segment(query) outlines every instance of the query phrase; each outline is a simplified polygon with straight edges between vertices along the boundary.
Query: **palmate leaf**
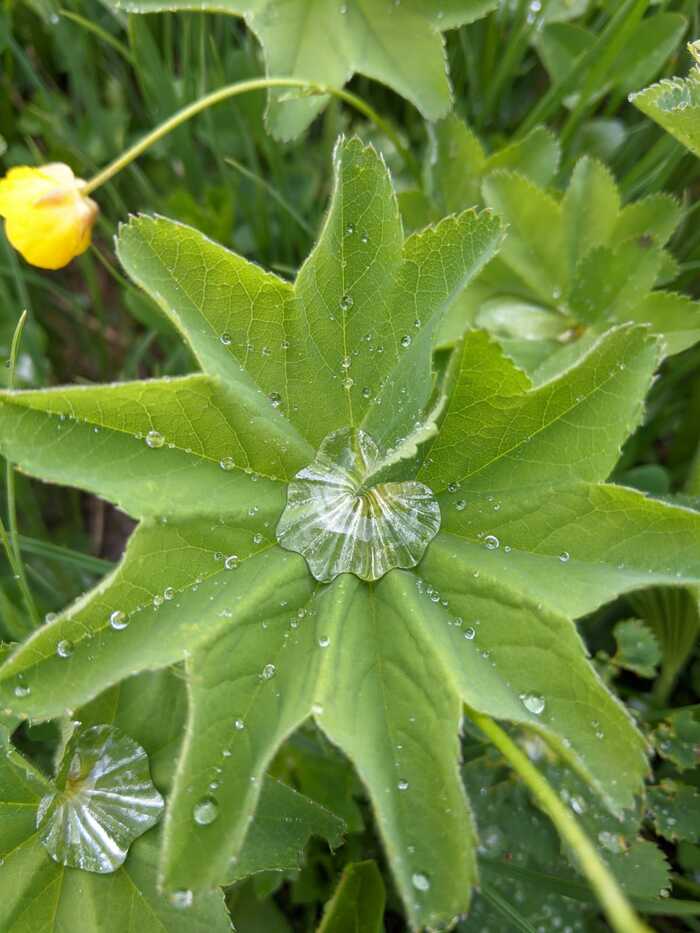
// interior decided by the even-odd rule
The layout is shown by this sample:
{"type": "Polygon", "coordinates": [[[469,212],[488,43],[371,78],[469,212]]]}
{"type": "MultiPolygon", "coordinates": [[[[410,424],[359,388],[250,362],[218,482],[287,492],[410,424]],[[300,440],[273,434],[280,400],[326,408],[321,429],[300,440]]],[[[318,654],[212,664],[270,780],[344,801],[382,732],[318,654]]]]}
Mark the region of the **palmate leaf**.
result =
{"type": "MultiPolygon", "coordinates": [[[[443,32],[477,20],[497,6],[497,0],[446,0],[437,7],[429,0],[355,0],[349,4],[342,0],[175,0],[111,0],[114,6],[135,13],[190,10],[242,16],[262,45],[267,75],[300,78],[340,89],[357,72],[386,84],[412,102],[427,119],[434,120],[444,115],[451,106],[451,89],[447,72],[443,32]]],[[[302,132],[327,103],[327,97],[289,99],[289,92],[271,91],[268,121],[273,134],[283,139],[290,139],[302,132]]]]}
{"type": "MultiPolygon", "coordinates": [[[[622,325],[597,338],[563,375],[536,388],[484,332],[470,332],[447,367],[431,371],[433,335],[450,300],[495,254],[503,233],[492,214],[467,211],[404,241],[388,173],[374,152],[351,140],[337,149],[332,203],[318,243],[293,287],[220,248],[192,230],[161,219],[136,218],[120,233],[119,252],[127,271],[154,296],[188,341],[206,374],[141,384],[6,394],[0,401],[0,440],[4,453],[26,471],[52,481],[81,485],[117,501],[141,521],[118,568],[90,593],[14,651],[0,670],[0,703],[13,714],[47,719],[78,707],[129,675],[183,661],[189,699],[184,736],[168,799],[160,875],[165,890],[199,892],[230,879],[241,857],[269,764],[283,741],[309,717],[353,763],[366,788],[411,927],[443,925],[467,909],[476,871],[474,830],[458,767],[462,705],[533,728],[592,784],[615,812],[630,804],[646,770],[644,740],[590,667],[571,619],[622,593],[655,583],[676,586],[700,582],[700,516],[605,483],[627,435],[637,426],[658,356],[654,340],[641,327],[622,325]],[[358,494],[359,522],[380,486],[420,481],[439,505],[443,524],[416,568],[391,569],[373,584],[345,572],[328,584],[315,579],[302,556],[277,544],[276,531],[292,475],[310,463],[328,434],[344,430],[356,454],[364,431],[385,455],[358,494]]],[[[331,507],[311,530],[338,529],[331,507]]],[[[357,544],[356,526],[346,531],[348,548],[357,544]]]]}

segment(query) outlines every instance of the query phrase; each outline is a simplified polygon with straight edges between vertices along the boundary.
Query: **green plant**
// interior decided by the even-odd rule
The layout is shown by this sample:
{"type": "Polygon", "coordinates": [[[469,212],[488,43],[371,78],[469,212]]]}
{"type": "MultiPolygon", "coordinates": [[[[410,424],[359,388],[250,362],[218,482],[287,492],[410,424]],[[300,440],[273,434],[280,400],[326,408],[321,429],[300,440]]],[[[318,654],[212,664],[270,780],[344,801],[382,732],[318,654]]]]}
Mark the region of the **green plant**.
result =
{"type": "Polygon", "coordinates": [[[353,140],[337,149],[333,198],[321,237],[293,286],[217,246],[192,229],[160,219],[134,218],[120,233],[117,250],[128,273],[149,292],[187,340],[204,373],[176,379],[5,394],[0,405],[0,430],[4,455],[35,476],[96,491],[141,520],[120,566],[90,594],[35,634],[2,665],[2,694],[12,716],[61,717],[128,675],[185,660],[190,709],[165,823],[161,876],[167,890],[198,892],[223,880],[254,812],[263,776],[281,742],[309,716],[352,759],[369,792],[399,891],[414,926],[442,924],[466,909],[476,871],[471,818],[458,776],[456,739],[462,707],[533,728],[596,789],[614,812],[631,805],[646,769],[643,740],[589,666],[569,619],[639,585],[699,583],[697,515],[626,488],[602,484],[619,455],[620,444],[637,423],[658,358],[655,341],[638,327],[623,324],[606,332],[561,376],[536,388],[483,332],[468,333],[448,365],[431,371],[433,336],[444,308],[497,250],[503,233],[495,216],[466,211],[403,241],[398,209],[385,168],[372,150],[353,140]]]}

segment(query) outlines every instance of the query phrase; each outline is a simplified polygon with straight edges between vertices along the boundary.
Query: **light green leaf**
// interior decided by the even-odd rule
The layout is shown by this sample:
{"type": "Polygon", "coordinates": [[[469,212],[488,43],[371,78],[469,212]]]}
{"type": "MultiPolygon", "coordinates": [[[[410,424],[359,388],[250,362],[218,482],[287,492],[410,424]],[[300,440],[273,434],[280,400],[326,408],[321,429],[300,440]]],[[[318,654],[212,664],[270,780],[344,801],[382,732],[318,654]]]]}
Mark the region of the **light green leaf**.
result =
{"type": "Polygon", "coordinates": [[[700,158],[700,67],[695,66],[686,79],[675,77],[669,80],[664,80],[630,96],[630,101],[640,110],[656,122],[700,158]]]}
{"type": "Polygon", "coordinates": [[[451,509],[470,492],[495,496],[556,482],[561,483],[578,479],[603,480],[609,475],[619,455],[621,443],[641,418],[639,399],[649,385],[657,360],[656,347],[641,329],[622,326],[599,339],[582,359],[559,377],[531,390],[528,379],[484,332],[467,333],[463,344],[461,372],[437,439],[433,443],[419,477],[437,492],[448,490],[451,509]]]}
{"type": "Polygon", "coordinates": [[[318,640],[327,638],[316,696],[320,708],[315,715],[320,728],[349,756],[369,791],[385,846],[393,865],[395,878],[413,927],[444,925],[468,907],[470,887],[476,876],[473,842],[474,830],[458,772],[457,732],[462,712],[459,699],[433,647],[434,633],[428,617],[421,619],[408,612],[403,589],[415,589],[414,577],[395,570],[373,586],[362,585],[353,575],[343,575],[319,596],[318,640]]]}
{"type": "Polygon", "coordinates": [[[620,208],[620,196],[612,174],[602,163],[585,155],[577,164],[562,202],[563,221],[568,247],[569,275],[573,274],[579,260],[595,247],[605,244],[609,239],[617,221],[620,208]]]}
{"type": "Polygon", "coordinates": [[[300,557],[270,547],[270,523],[259,516],[240,527],[203,516],[190,522],[142,524],[131,539],[123,562],[107,579],[53,622],[40,628],[8,662],[3,672],[13,678],[7,698],[10,709],[21,699],[25,711],[36,716],[56,716],[89,700],[114,683],[137,672],[156,669],[183,659],[193,648],[212,639],[236,623],[257,620],[262,612],[272,618],[287,616],[280,602],[306,599],[313,588],[300,557]],[[57,649],[62,640],[73,644],[70,656],[62,658],[57,649]],[[30,692],[19,698],[14,690],[20,676],[30,692]],[[252,540],[258,534],[263,536],[259,545],[252,540]]]}
{"type": "Polygon", "coordinates": [[[569,304],[576,318],[586,324],[594,324],[603,327],[614,321],[627,321],[637,313],[638,304],[649,294],[657,278],[661,265],[661,253],[657,247],[644,241],[630,240],[615,249],[600,245],[586,254],[577,265],[568,297],[569,304]]]}
{"type": "MultiPolygon", "coordinates": [[[[267,75],[300,78],[340,89],[357,72],[380,81],[411,101],[427,119],[437,119],[449,110],[451,99],[442,32],[479,19],[497,6],[495,0],[443,0],[438,10],[430,0],[405,0],[399,5],[390,0],[358,0],[350,5],[337,0],[291,0],[140,0],[112,0],[115,6],[133,13],[190,10],[226,13],[243,17],[262,45],[267,75]]],[[[268,119],[273,134],[283,139],[290,139],[302,132],[326,104],[326,96],[290,100],[287,91],[271,92],[268,119]]]]}
{"type": "Polygon", "coordinates": [[[700,303],[684,295],[671,292],[655,292],[649,294],[637,303],[628,307],[624,315],[627,319],[650,324],[650,330],[663,338],[665,354],[670,355],[681,352],[697,343],[700,338],[700,303]]]}
{"type": "Polygon", "coordinates": [[[494,209],[509,225],[501,256],[537,296],[547,303],[557,300],[565,290],[567,264],[566,241],[561,207],[553,197],[521,175],[515,173],[500,171],[488,176],[483,183],[483,196],[486,204],[494,209]],[[547,231],[547,236],[533,235],[533,231],[547,231]]]}
{"type": "Polygon", "coordinates": [[[612,234],[612,243],[618,245],[631,238],[647,235],[653,236],[659,246],[663,246],[670,238],[682,220],[683,210],[679,202],[673,197],[665,193],[656,193],[638,201],[629,203],[621,211],[612,234]]]}
{"type": "Polygon", "coordinates": [[[543,187],[550,183],[558,168],[560,156],[560,148],[556,136],[545,127],[537,127],[521,140],[516,141],[488,155],[470,127],[454,114],[428,127],[430,144],[425,166],[426,186],[433,203],[432,212],[441,216],[481,204],[481,182],[486,175],[497,170],[517,171],[543,187]]]}
{"type": "Polygon", "coordinates": [[[296,443],[287,422],[263,399],[248,406],[238,394],[235,405],[219,382],[202,375],[95,387],[76,387],[0,394],[1,453],[48,481],[85,487],[109,499],[134,516],[193,515],[204,510],[198,491],[206,485],[208,511],[228,513],[233,521],[242,510],[241,499],[254,496],[275,507],[284,495],[279,480],[289,479],[304,462],[305,443],[298,439],[296,443]],[[261,431],[267,439],[263,445],[258,439],[261,431]]]}
{"type": "Polygon", "coordinates": [[[375,862],[367,861],[348,865],[344,870],[333,897],[325,907],[324,914],[318,933],[382,933],[385,898],[385,891],[382,876],[375,862]]]}
{"type": "Polygon", "coordinates": [[[611,73],[614,77],[615,86],[626,93],[636,90],[657,76],[668,59],[675,53],[688,25],[686,17],[676,13],[655,13],[642,19],[635,27],[625,44],[612,67],[611,73]]]}

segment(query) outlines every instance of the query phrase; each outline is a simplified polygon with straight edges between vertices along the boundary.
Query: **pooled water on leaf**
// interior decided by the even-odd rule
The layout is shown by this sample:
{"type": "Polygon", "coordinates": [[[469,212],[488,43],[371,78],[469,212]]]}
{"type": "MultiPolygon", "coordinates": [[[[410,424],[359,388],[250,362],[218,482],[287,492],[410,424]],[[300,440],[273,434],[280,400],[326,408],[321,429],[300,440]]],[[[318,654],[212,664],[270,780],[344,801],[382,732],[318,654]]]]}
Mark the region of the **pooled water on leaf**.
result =
{"type": "Polygon", "coordinates": [[[112,726],[98,725],[77,733],[68,745],[63,764],[56,780],[56,790],[43,797],[37,811],[37,827],[41,841],[54,861],[66,866],[99,873],[114,872],[125,860],[131,843],[155,824],[163,811],[164,801],[151,781],[147,753],[131,738],[112,726]]]}
{"type": "Polygon", "coordinates": [[[440,510],[432,491],[424,484],[411,480],[373,484],[372,478],[382,468],[383,458],[379,449],[370,436],[362,430],[344,429],[333,433],[324,440],[313,462],[299,472],[289,486],[287,504],[277,527],[277,539],[281,546],[304,556],[312,574],[319,581],[327,582],[348,571],[365,580],[377,580],[393,568],[409,568],[417,565],[440,526],[440,510]]]}

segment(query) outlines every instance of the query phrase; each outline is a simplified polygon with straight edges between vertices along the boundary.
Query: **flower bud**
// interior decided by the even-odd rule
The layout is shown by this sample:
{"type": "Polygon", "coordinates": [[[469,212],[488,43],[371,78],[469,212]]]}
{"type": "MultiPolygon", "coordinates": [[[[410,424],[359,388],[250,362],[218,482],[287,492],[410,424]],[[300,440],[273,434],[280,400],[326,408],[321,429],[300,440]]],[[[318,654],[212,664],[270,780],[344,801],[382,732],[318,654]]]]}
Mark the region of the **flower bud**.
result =
{"type": "Polygon", "coordinates": [[[98,205],[80,191],[85,182],[75,177],[69,166],[61,163],[51,163],[39,167],[21,166],[10,169],[5,177],[0,180],[0,214],[5,220],[5,231],[10,244],[31,264],[41,268],[55,270],[63,267],[87,249],[91,241],[91,233],[98,211],[98,205]]]}

